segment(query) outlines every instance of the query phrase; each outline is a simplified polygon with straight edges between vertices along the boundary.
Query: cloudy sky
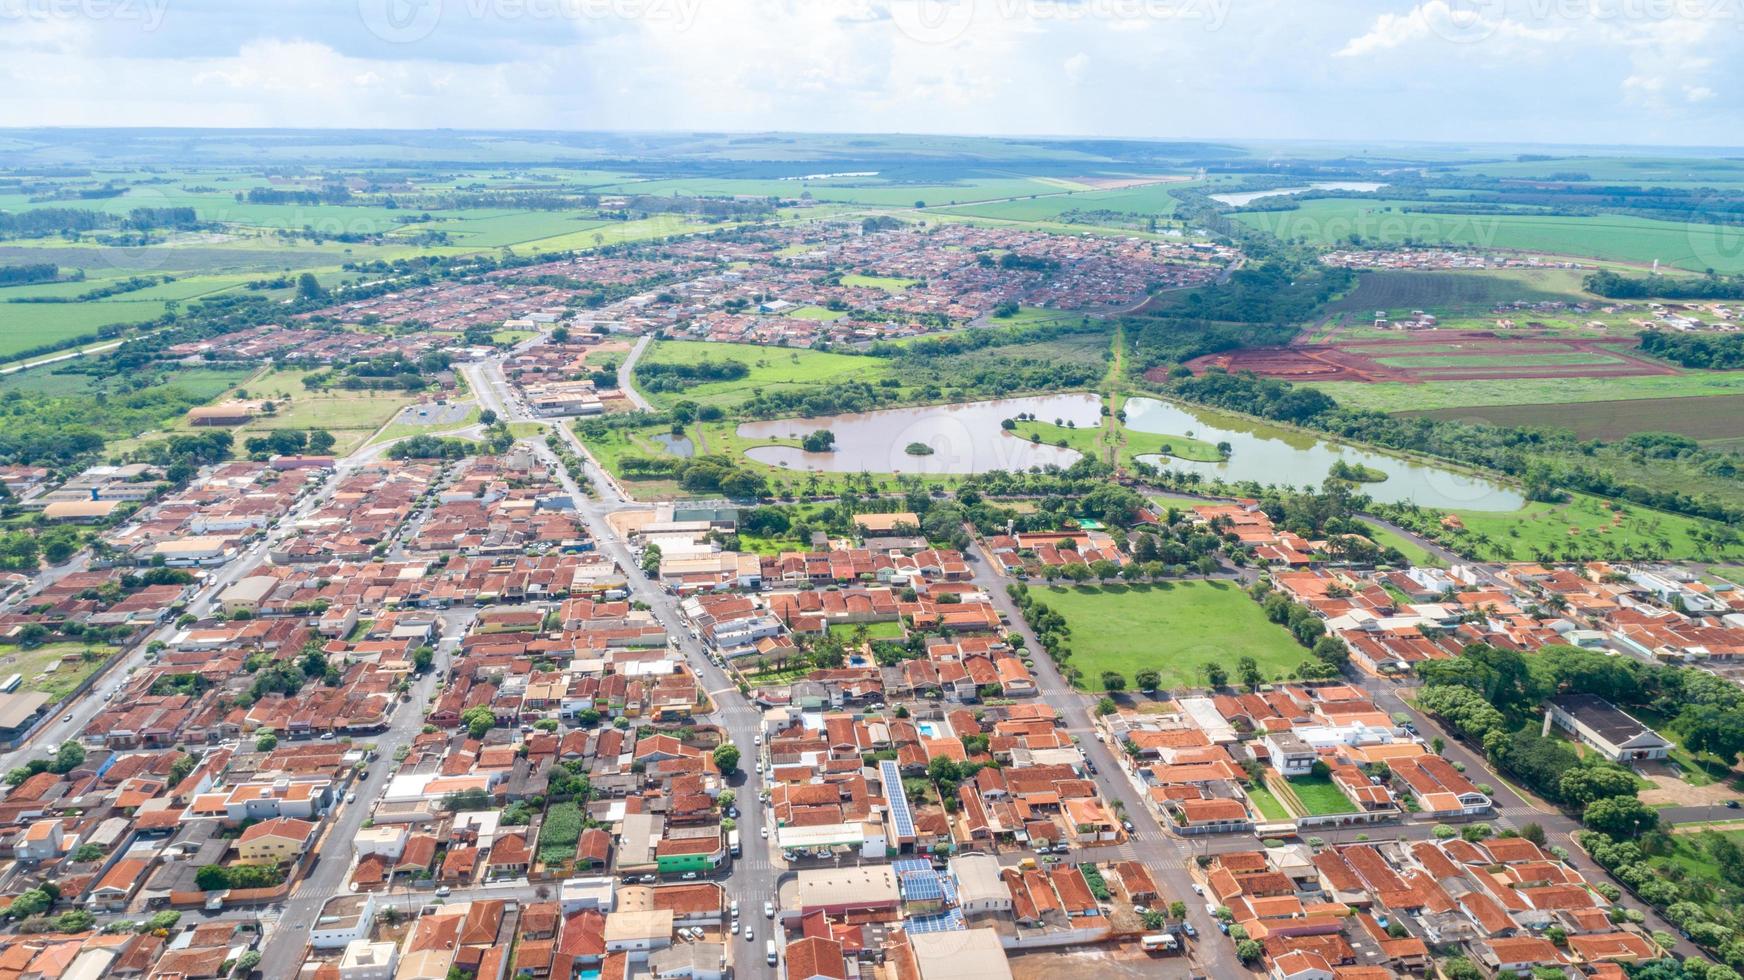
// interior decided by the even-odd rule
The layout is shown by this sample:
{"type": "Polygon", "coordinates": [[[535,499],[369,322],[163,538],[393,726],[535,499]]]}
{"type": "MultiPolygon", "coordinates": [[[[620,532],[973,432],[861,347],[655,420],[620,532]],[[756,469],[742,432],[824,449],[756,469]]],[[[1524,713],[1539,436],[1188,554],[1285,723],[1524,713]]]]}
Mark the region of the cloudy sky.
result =
{"type": "Polygon", "coordinates": [[[80,125],[885,131],[1162,137],[1370,139],[1710,145],[1744,146],[1744,0],[0,0],[0,126],[80,125]]]}

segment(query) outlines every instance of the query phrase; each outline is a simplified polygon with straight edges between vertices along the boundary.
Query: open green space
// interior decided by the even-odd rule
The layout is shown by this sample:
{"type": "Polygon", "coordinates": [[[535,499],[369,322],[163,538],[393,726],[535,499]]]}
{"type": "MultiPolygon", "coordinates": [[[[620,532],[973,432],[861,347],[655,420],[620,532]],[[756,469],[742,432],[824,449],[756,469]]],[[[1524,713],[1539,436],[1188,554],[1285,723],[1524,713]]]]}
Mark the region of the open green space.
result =
{"type": "Polygon", "coordinates": [[[1565,503],[1532,502],[1514,512],[1455,511],[1464,529],[1447,530],[1425,512],[1420,530],[1435,532],[1441,541],[1462,554],[1486,561],[1535,561],[1586,558],[1654,557],[1672,560],[1744,557],[1744,543],[1716,541],[1726,536],[1723,529],[1713,523],[1624,503],[1615,504],[1590,495],[1575,494],[1565,503]]]}
{"type": "Polygon", "coordinates": [[[86,678],[96,671],[115,651],[114,647],[73,642],[59,642],[28,649],[10,645],[0,646],[0,679],[15,673],[22,675],[19,690],[44,692],[50,696],[51,704],[69,695],[86,678]]]}
{"type": "Polygon", "coordinates": [[[804,305],[789,311],[787,315],[794,318],[807,319],[827,322],[842,319],[847,315],[845,311],[833,310],[824,307],[813,305],[804,305]]]}
{"type": "Polygon", "coordinates": [[[1242,656],[1253,656],[1266,678],[1285,678],[1310,656],[1285,630],[1267,620],[1260,607],[1235,583],[1220,581],[1187,581],[1141,585],[1080,586],[1031,586],[1031,595],[1066,618],[1070,630],[1071,666],[1081,671],[1085,686],[1096,687],[1103,670],[1119,672],[1131,682],[1137,671],[1148,668],[1159,670],[1164,688],[1203,687],[1202,665],[1215,662],[1230,670],[1242,656]]]}
{"type": "Polygon", "coordinates": [[[727,381],[706,382],[673,392],[648,392],[649,400],[662,409],[685,399],[703,405],[731,406],[761,391],[808,389],[826,387],[848,381],[874,381],[889,374],[889,361],[864,356],[743,344],[690,341],[658,341],[643,356],[647,364],[697,364],[709,361],[739,361],[750,370],[745,377],[727,381]]]}
{"type": "Polygon", "coordinates": [[[917,280],[894,277],[858,274],[846,274],[841,277],[841,285],[848,287],[877,288],[893,293],[902,292],[918,284],[917,280]]]}
{"type": "Polygon", "coordinates": [[[1364,522],[1368,528],[1368,536],[1379,545],[1396,549],[1403,555],[1410,564],[1418,566],[1440,566],[1444,563],[1410,538],[1369,522],[1364,522]]]}
{"type": "Polygon", "coordinates": [[[843,623],[831,625],[827,630],[831,635],[845,642],[851,642],[857,635],[861,625],[865,625],[868,639],[900,639],[904,635],[901,623],[895,621],[861,624],[851,624],[843,623]]]}
{"type": "Polygon", "coordinates": [[[1355,813],[1357,809],[1328,776],[1303,776],[1290,778],[1286,781],[1309,815],[1317,816],[1355,813]]]}
{"type": "Polygon", "coordinates": [[[1263,785],[1256,782],[1245,787],[1248,796],[1254,807],[1267,821],[1283,821],[1291,819],[1289,812],[1271,791],[1263,785]]]}

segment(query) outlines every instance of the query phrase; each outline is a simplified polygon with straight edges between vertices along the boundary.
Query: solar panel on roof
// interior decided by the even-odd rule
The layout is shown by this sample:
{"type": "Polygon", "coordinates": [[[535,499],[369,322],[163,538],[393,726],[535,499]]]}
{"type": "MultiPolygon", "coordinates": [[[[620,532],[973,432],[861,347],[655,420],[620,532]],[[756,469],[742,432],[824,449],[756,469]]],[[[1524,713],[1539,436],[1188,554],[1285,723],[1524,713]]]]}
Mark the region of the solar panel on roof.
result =
{"type": "Polygon", "coordinates": [[[890,807],[891,817],[899,837],[911,837],[915,835],[915,827],[912,813],[902,787],[900,769],[894,761],[884,759],[880,764],[880,772],[885,794],[890,807]]]}

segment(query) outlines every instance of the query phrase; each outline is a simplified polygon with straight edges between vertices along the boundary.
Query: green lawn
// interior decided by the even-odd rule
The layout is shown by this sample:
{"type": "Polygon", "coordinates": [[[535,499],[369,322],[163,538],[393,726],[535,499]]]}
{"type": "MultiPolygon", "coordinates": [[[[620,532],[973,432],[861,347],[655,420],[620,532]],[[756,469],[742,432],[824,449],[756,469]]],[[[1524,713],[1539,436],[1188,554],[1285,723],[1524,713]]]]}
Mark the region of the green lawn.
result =
{"type": "Polygon", "coordinates": [[[832,310],[824,307],[813,305],[806,305],[795,308],[787,313],[790,317],[822,321],[832,321],[842,319],[847,315],[845,311],[832,310]]]}
{"type": "Polygon", "coordinates": [[[893,293],[898,293],[918,284],[918,280],[895,277],[857,274],[849,274],[841,276],[841,285],[849,287],[877,288],[893,293]]]}
{"type": "Polygon", "coordinates": [[[1356,808],[1329,777],[1315,776],[1289,778],[1288,783],[1309,814],[1314,816],[1340,814],[1356,812],[1356,808]]]}
{"type": "Polygon", "coordinates": [[[753,345],[691,341],[659,341],[645,353],[645,363],[693,364],[708,360],[741,362],[749,368],[749,374],[742,379],[703,383],[679,391],[648,393],[649,400],[661,408],[686,399],[705,405],[729,406],[744,401],[760,391],[824,388],[852,380],[876,381],[890,371],[887,360],[863,356],[753,345]]]}
{"type": "MultiPolygon", "coordinates": [[[[865,623],[868,639],[901,639],[903,635],[902,623],[896,621],[865,623]]],[[[844,624],[833,624],[829,628],[830,634],[846,642],[851,642],[855,636],[860,624],[844,624]]]]}
{"type": "Polygon", "coordinates": [[[1268,820],[1281,821],[1290,819],[1289,812],[1270,790],[1257,782],[1246,787],[1247,794],[1254,807],[1268,820]]]}
{"type": "Polygon", "coordinates": [[[1365,521],[1368,527],[1368,536],[1382,547],[1390,547],[1400,551],[1412,565],[1427,566],[1438,566],[1444,563],[1415,542],[1408,538],[1365,521]]]}
{"type": "Polygon", "coordinates": [[[1240,656],[1253,656],[1266,677],[1283,679],[1310,656],[1285,630],[1267,620],[1259,607],[1238,585],[1221,581],[1187,581],[1144,585],[1084,586],[1031,586],[1031,595],[1065,617],[1072,631],[1068,644],[1073,653],[1069,665],[1082,672],[1084,685],[1095,688],[1104,669],[1120,672],[1130,684],[1139,669],[1154,668],[1160,672],[1165,689],[1203,686],[1202,665],[1214,661],[1232,672],[1240,656]]]}

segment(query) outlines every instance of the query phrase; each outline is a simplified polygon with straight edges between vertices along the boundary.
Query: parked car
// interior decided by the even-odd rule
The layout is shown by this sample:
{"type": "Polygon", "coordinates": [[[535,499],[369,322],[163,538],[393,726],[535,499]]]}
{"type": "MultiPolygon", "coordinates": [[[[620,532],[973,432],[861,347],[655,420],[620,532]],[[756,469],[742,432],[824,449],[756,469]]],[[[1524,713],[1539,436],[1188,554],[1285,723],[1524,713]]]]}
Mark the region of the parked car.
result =
{"type": "Polygon", "coordinates": [[[1198,934],[1195,927],[1189,922],[1184,922],[1183,927],[1186,934],[1190,937],[1196,938],[1198,934]]]}
{"type": "Polygon", "coordinates": [[[1122,825],[1124,830],[1129,833],[1134,833],[1134,826],[1130,820],[1123,820],[1122,825]]]}
{"type": "Polygon", "coordinates": [[[1725,801],[1725,806],[1730,809],[1740,809],[1740,802],[1735,799],[1725,801]]]}
{"type": "Polygon", "coordinates": [[[733,900],[730,905],[730,913],[732,917],[737,918],[739,915],[739,903],[737,900],[733,900]]]}
{"type": "Polygon", "coordinates": [[[687,881],[696,880],[699,876],[698,872],[693,871],[689,872],[685,872],[681,877],[681,879],[687,881]]]}
{"type": "Polygon", "coordinates": [[[772,902],[766,901],[763,907],[763,912],[766,918],[774,918],[775,910],[772,902]]]}
{"type": "Polygon", "coordinates": [[[446,897],[452,893],[452,889],[448,886],[439,886],[434,893],[437,897],[446,897]]]}
{"type": "Polygon", "coordinates": [[[744,938],[747,942],[755,942],[755,933],[751,925],[747,923],[744,928],[743,934],[744,938]]]}

